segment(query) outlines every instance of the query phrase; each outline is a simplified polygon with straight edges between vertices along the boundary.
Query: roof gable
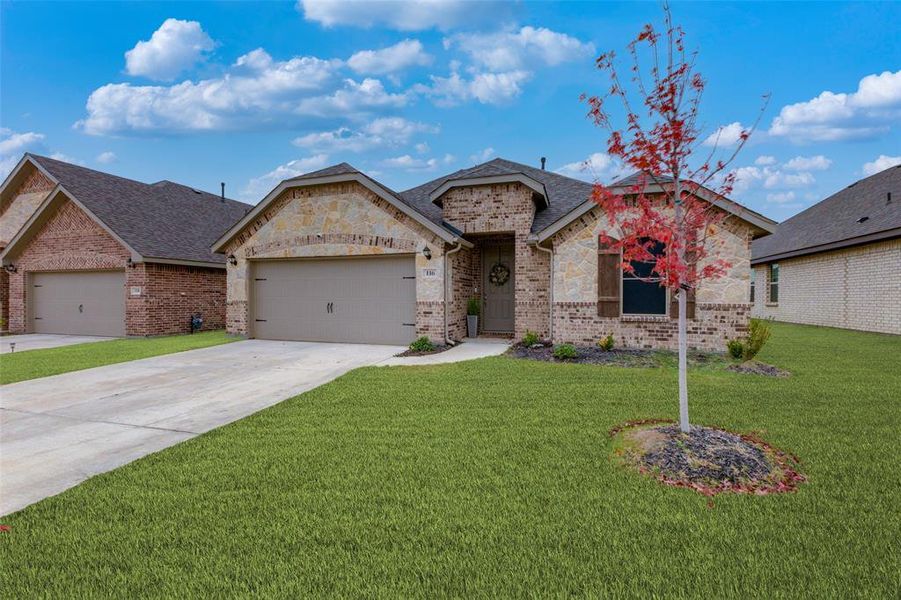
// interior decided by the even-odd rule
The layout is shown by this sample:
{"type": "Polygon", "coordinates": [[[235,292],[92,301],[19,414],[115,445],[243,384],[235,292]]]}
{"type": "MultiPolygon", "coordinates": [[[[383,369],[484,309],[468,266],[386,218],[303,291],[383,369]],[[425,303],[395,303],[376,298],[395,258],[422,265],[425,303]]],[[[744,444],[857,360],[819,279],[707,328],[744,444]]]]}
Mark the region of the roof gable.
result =
{"type": "Polygon", "coordinates": [[[893,237],[901,236],[901,164],[860,180],[781,223],[772,235],[754,241],[752,247],[752,262],[762,262],[783,257],[807,254],[893,237]]]}
{"type": "Polygon", "coordinates": [[[223,200],[218,196],[169,181],[148,184],[120,177],[37,155],[27,154],[25,158],[31,161],[58,184],[61,189],[118,238],[142,258],[210,263],[224,263],[223,257],[212,253],[209,247],[218,235],[247,212],[251,206],[232,200],[223,200]]]}

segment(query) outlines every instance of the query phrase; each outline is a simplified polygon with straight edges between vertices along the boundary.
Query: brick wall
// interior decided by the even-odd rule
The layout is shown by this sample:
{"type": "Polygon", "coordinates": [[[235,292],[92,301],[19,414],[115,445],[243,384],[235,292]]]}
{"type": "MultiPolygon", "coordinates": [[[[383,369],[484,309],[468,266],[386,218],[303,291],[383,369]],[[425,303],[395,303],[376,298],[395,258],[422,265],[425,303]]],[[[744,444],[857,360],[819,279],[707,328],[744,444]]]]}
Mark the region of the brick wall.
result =
{"type": "Polygon", "coordinates": [[[70,201],[64,201],[53,216],[44,225],[20,254],[12,260],[18,270],[9,276],[9,329],[11,333],[26,333],[26,281],[28,273],[36,271],[99,270],[123,268],[130,254],[122,245],[70,201]]]}
{"type": "MultiPolygon", "coordinates": [[[[546,253],[537,250],[527,243],[535,212],[532,190],[519,183],[510,183],[465,187],[452,189],[442,196],[444,220],[464,232],[469,240],[478,242],[480,234],[509,234],[507,239],[513,243],[515,255],[514,264],[515,297],[514,308],[514,335],[519,338],[528,330],[536,331],[541,336],[548,336],[549,288],[550,262],[546,253]]],[[[453,314],[465,313],[465,303],[469,296],[454,296],[453,314]]]]}
{"type": "Polygon", "coordinates": [[[23,334],[26,330],[27,285],[28,274],[43,271],[85,271],[125,269],[126,277],[125,301],[126,313],[126,334],[140,336],[190,332],[190,314],[202,311],[205,320],[204,329],[221,329],[225,324],[225,269],[141,263],[126,267],[130,252],[73,203],[66,200],[13,261],[18,271],[9,275],[9,292],[10,332],[23,334]],[[131,287],[141,288],[139,295],[131,296],[131,287]]]}
{"type": "Polygon", "coordinates": [[[204,321],[202,330],[216,330],[225,328],[225,304],[226,274],[224,269],[152,263],[141,263],[127,270],[126,286],[128,293],[126,300],[126,330],[128,335],[140,336],[190,333],[190,317],[195,313],[201,313],[204,321]],[[140,289],[140,295],[131,295],[132,287],[140,289]]]}
{"type": "Polygon", "coordinates": [[[470,298],[475,297],[480,286],[480,253],[478,247],[470,249],[465,247],[450,256],[451,264],[450,268],[451,274],[450,297],[448,320],[449,326],[449,336],[454,340],[460,340],[467,336],[466,313],[467,303],[470,298]]]}
{"type": "Polygon", "coordinates": [[[0,332],[4,332],[8,331],[9,321],[9,275],[4,269],[0,268],[0,332]]]}
{"type": "Polygon", "coordinates": [[[768,269],[765,264],[754,267],[755,299],[752,316],[790,322],[897,334],[901,334],[901,238],[887,241],[779,261],[779,302],[775,305],[768,302],[766,281],[768,269]]]}
{"type": "MultiPolygon", "coordinates": [[[[592,345],[609,333],[615,336],[617,346],[635,348],[661,348],[678,350],[678,321],[665,316],[628,316],[616,318],[598,317],[596,302],[554,302],[554,342],[559,343],[568,343],[592,345]]],[[[696,319],[688,320],[688,347],[716,351],[725,351],[727,340],[746,335],[750,310],[750,304],[696,304],[696,319]]]]}

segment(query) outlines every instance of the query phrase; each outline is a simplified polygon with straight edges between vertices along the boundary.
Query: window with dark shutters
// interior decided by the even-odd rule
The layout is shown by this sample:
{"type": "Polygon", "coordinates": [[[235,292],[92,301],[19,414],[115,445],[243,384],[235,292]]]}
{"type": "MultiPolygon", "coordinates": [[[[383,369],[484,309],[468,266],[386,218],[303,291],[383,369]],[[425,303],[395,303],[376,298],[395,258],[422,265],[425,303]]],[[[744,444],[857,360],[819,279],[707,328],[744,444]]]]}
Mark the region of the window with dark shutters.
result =
{"type": "MultiPolygon", "coordinates": [[[[667,312],[667,290],[659,284],[659,277],[653,272],[654,264],[650,262],[632,262],[633,272],[622,271],[623,288],[622,293],[622,313],[626,315],[660,315],[665,316],[667,312]]],[[[650,250],[653,255],[658,256],[665,252],[665,246],[657,241],[650,250]]]]}
{"type": "Polygon", "coordinates": [[[599,317],[620,317],[621,288],[621,255],[619,249],[611,248],[599,238],[598,245],[598,299],[597,308],[599,317]]]}

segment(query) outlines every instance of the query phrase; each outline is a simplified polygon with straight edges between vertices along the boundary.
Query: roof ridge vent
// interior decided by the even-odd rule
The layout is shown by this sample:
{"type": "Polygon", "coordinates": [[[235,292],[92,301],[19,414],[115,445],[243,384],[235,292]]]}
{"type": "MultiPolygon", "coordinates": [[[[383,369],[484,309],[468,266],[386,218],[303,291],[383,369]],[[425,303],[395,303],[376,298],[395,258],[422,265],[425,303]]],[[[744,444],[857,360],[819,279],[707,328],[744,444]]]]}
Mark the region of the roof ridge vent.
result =
{"type": "Polygon", "coordinates": [[[858,218],[856,222],[859,224],[863,223],[869,220],[869,216],[864,216],[859,218],[858,218]]]}

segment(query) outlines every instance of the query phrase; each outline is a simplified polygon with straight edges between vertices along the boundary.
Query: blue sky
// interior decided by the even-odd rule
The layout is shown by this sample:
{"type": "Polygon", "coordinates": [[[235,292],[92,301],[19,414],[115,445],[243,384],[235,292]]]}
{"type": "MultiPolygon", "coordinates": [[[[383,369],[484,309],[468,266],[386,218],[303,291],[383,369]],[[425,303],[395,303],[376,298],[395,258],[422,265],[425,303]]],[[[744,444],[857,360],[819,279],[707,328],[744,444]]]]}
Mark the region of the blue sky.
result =
{"type": "MultiPolygon", "coordinates": [[[[398,191],[496,155],[537,166],[540,156],[548,156],[548,168],[581,178],[611,180],[620,170],[604,153],[606,134],[588,122],[578,94],[602,91],[606,81],[592,66],[599,51],[623,48],[646,21],[660,22],[658,3],[482,3],[447,0],[360,3],[319,0],[280,3],[204,2],[108,3],[4,2],[0,21],[0,175],[4,175],[27,149],[143,181],[169,179],[213,191],[225,180],[229,196],[255,203],[283,178],[346,160],[398,191]]],[[[748,124],[756,117],[764,92],[773,95],[759,129],[734,165],[740,175],[734,198],[780,221],[869,173],[901,160],[901,3],[674,3],[672,13],[687,32],[688,47],[699,50],[698,68],[708,80],[701,116],[709,134],[722,127],[725,140],[735,123],[748,124]]]]}

